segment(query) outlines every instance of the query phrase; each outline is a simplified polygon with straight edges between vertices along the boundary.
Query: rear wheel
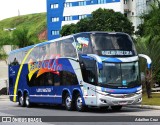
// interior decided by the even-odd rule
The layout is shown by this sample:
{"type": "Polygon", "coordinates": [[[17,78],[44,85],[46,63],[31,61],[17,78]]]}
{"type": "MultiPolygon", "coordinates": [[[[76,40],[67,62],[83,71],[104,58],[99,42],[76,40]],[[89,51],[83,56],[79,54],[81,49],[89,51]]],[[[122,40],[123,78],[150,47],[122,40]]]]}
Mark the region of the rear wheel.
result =
{"type": "Polygon", "coordinates": [[[23,95],[20,94],[18,97],[19,105],[23,107],[25,106],[25,104],[24,100],[23,95]]]}
{"type": "Polygon", "coordinates": [[[83,103],[82,98],[80,94],[77,94],[75,102],[75,104],[77,111],[83,112],[86,108],[83,104],[82,101],[83,103]]]}
{"type": "Polygon", "coordinates": [[[117,111],[121,110],[122,106],[111,106],[112,110],[117,111]]]}
{"type": "Polygon", "coordinates": [[[70,111],[71,111],[73,107],[72,104],[72,100],[70,96],[68,95],[70,94],[66,94],[64,101],[66,109],[70,111]]]}
{"type": "Polygon", "coordinates": [[[25,104],[28,108],[29,107],[31,106],[30,99],[28,94],[25,94],[25,104]]]}

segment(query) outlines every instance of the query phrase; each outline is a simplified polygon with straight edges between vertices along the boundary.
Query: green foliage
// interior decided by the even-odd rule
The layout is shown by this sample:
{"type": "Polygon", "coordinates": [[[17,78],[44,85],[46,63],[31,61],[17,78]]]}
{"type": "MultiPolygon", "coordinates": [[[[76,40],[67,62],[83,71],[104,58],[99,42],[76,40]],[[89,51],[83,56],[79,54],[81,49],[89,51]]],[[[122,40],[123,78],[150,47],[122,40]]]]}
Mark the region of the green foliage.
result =
{"type": "Polygon", "coordinates": [[[97,31],[108,31],[123,32],[127,33],[131,35],[133,34],[134,29],[131,22],[129,21],[127,17],[124,16],[124,15],[119,12],[115,12],[114,10],[108,9],[104,9],[100,8],[97,10],[92,12],[91,17],[86,18],[82,19],[79,21],[74,25],[74,30],[70,30],[73,29],[68,27],[72,25],[63,26],[61,32],[60,32],[62,36],[63,36],[77,32],[97,31]],[[75,32],[72,32],[73,31],[75,32]]]}
{"type": "Polygon", "coordinates": [[[20,48],[21,48],[34,44],[35,40],[33,43],[33,38],[31,34],[29,34],[29,30],[23,27],[18,29],[17,29],[13,31],[11,45],[15,45],[19,47],[20,48]]]}
{"type": "Polygon", "coordinates": [[[17,46],[21,48],[22,47],[23,47],[41,42],[42,41],[38,40],[38,35],[43,31],[46,29],[46,13],[41,13],[37,14],[33,14],[21,16],[19,16],[11,18],[5,19],[1,21],[0,22],[0,59],[6,59],[7,56],[3,49],[2,45],[15,45],[11,47],[16,47],[17,49],[17,46]],[[16,28],[16,29],[12,31],[13,30],[6,30],[4,29],[15,28],[16,28]]]}
{"type": "Polygon", "coordinates": [[[76,24],[72,24],[74,23],[66,25],[63,26],[61,32],[60,30],[60,35],[61,33],[63,37],[64,36],[76,33],[77,31],[76,32],[77,29],[76,24]]]}
{"type": "Polygon", "coordinates": [[[143,94],[142,99],[142,105],[155,105],[160,106],[160,101],[158,101],[160,97],[160,94],[158,93],[152,93],[151,96],[153,97],[148,99],[147,95],[145,94],[143,94]]]}
{"type": "Polygon", "coordinates": [[[0,48],[0,60],[5,60],[7,57],[7,55],[4,50],[2,46],[0,48]]]}
{"type": "MultiPolygon", "coordinates": [[[[138,29],[140,29],[135,33],[140,37],[137,40],[137,47],[138,53],[142,53],[147,55],[151,57],[152,61],[153,78],[155,82],[156,81],[160,82],[158,77],[157,76],[157,75],[160,71],[160,2],[157,0],[155,0],[150,6],[151,8],[148,14],[145,14],[141,16],[141,20],[142,19],[144,23],[140,25],[138,29]]],[[[145,71],[145,65],[146,64],[142,63],[142,70],[145,71]]]]}
{"type": "Polygon", "coordinates": [[[20,29],[23,33],[26,32],[21,29],[23,28],[28,30],[28,35],[31,35],[32,37],[33,43],[31,44],[36,43],[41,41],[37,41],[38,39],[38,34],[42,32],[45,28],[46,30],[46,13],[40,13],[38,14],[33,14],[21,16],[19,16],[11,18],[5,19],[1,21],[0,22],[0,45],[5,45],[12,44],[14,40],[13,41],[12,35],[14,31],[18,30],[19,33],[20,31],[20,29]],[[12,31],[7,31],[4,29],[8,29],[9,28],[16,28],[16,30],[12,31]]]}

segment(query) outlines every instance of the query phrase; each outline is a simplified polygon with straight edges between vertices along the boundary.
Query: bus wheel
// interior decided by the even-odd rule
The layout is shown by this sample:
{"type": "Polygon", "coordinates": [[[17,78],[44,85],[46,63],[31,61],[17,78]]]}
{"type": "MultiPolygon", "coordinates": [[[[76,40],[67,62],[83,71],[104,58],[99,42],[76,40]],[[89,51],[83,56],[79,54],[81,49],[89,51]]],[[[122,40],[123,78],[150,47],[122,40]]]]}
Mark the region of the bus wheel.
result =
{"type": "Polygon", "coordinates": [[[25,106],[23,95],[19,95],[18,97],[19,105],[23,107],[25,106]]]}
{"type": "Polygon", "coordinates": [[[30,107],[31,105],[30,101],[29,96],[28,94],[25,94],[25,103],[26,107],[30,107]]]}
{"type": "Polygon", "coordinates": [[[113,111],[117,111],[121,110],[122,106],[111,106],[111,107],[113,111]]]}
{"type": "Polygon", "coordinates": [[[82,98],[80,94],[77,94],[75,102],[76,107],[77,111],[83,112],[84,111],[86,107],[84,106],[82,102],[82,98]]]}
{"type": "Polygon", "coordinates": [[[66,94],[64,102],[65,104],[66,109],[70,111],[71,109],[72,111],[72,101],[70,96],[68,95],[70,94],[66,94]]]}

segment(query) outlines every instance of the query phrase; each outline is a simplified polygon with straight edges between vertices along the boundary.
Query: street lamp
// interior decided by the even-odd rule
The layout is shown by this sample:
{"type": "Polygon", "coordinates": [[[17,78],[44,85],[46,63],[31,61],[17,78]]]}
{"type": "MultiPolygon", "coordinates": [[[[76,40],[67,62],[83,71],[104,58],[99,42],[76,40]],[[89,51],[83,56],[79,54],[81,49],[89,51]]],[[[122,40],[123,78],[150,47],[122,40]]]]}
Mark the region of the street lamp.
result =
{"type": "Polygon", "coordinates": [[[12,31],[16,29],[17,28],[5,28],[4,31],[12,31]]]}

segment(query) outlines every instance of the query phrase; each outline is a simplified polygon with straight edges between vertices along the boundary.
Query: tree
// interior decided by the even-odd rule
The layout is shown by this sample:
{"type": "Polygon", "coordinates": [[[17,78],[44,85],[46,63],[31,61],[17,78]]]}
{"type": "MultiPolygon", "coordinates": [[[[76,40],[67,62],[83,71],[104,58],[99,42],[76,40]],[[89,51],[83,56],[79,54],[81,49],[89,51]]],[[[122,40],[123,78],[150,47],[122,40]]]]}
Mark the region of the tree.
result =
{"type": "Polygon", "coordinates": [[[131,22],[129,21],[127,17],[125,17],[122,13],[118,12],[113,11],[115,10],[109,9],[104,9],[100,8],[97,10],[92,12],[91,22],[93,22],[89,24],[91,24],[91,28],[93,28],[90,30],[104,31],[108,31],[123,32],[127,33],[131,35],[133,34],[134,29],[131,22]]]}
{"type": "MultiPolygon", "coordinates": [[[[95,31],[108,31],[123,32],[127,33],[131,35],[133,34],[134,29],[131,22],[129,21],[127,17],[126,17],[122,14],[119,12],[115,12],[114,10],[108,9],[104,9],[100,8],[95,11],[92,12],[91,16],[86,18],[82,19],[75,24],[75,28],[77,29],[73,31],[78,32],[95,31]]],[[[64,34],[66,34],[70,32],[68,27],[68,29],[69,30],[65,30],[67,26],[69,27],[70,25],[67,25],[62,27],[61,35],[64,36],[64,34]]]]}
{"type": "MultiPolygon", "coordinates": [[[[7,55],[4,50],[2,46],[0,46],[0,60],[5,60],[6,61],[7,55]]],[[[6,63],[7,63],[8,62],[6,62],[6,63]]]]}
{"type": "Polygon", "coordinates": [[[65,25],[63,26],[61,31],[60,32],[61,36],[64,36],[76,33],[77,31],[76,32],[77,29],[76,24],[72,24],[74,23],[67,25],[65,25]]]}
{"type": "MultiPolygon", "coordinates": [[[[137,44],[136,44],[138,52],[141,53],[145,54],[151,57],[152,61],[153,75],[152,75],[154,80],[157,81],[157,74],[159,74],[160,72],[160,38],[160,23],[159,25],[160,19],[160,4],[159,0],[154,0],[154,4],[153,2],[150,6],[150,11],[146,14],[145,14],[140,17],[143,21],[143,25],[142,23],[139,27],[139,30],[136,32],[138,36],[139,36],[137,40],[137,44]]],[[[142,71],[144,71],[145,64],[143,62],[142,67],[143,67],[142,71]]]]}
{"type": "Polygon", "coordinates": [[[35,43],[35,39],[33,42],[33,38],[31,34],[29,34],[29,30],[23,27],[18,29],[17,29],[13,31],[12,38],[12,40],[10,44],[13,45],[15,45],[19,47],[20,48],[27,47],[25,46],[33,45],[35,43]]]}
{"type": "Polygon", "coordinates": [[[91,23],[90,18],[83,18],[85,19],[81,19],[81,20],[77,22],[76,27],[77,25],[77,32],[84,32],[91,31],[90,25],[91,27],[90,23],[90,21],[91,23]]]}

